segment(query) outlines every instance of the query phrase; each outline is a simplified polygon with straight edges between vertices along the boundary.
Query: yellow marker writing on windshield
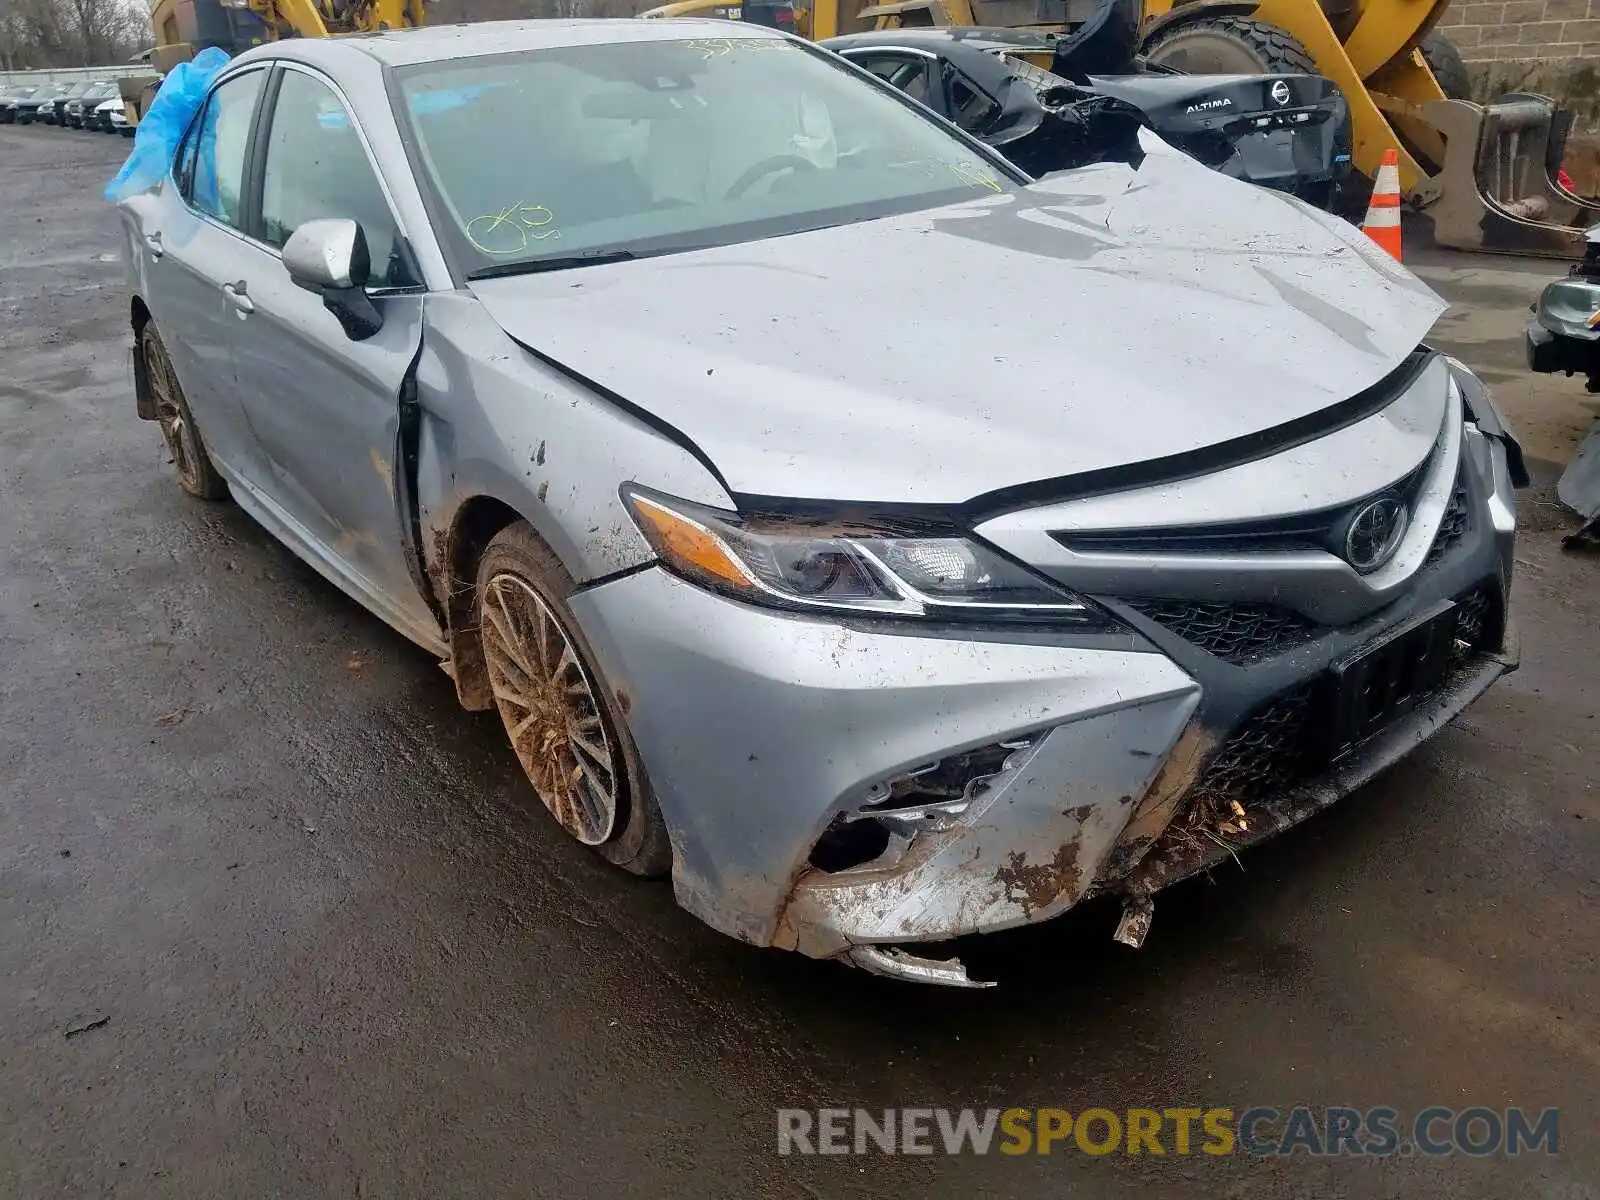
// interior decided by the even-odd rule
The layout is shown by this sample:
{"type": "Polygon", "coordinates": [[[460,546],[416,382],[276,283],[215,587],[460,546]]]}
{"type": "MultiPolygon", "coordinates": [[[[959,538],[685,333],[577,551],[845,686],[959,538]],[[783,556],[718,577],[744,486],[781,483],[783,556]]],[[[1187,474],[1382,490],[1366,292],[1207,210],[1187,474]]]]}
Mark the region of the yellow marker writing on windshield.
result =
{"type": "Polygon", "coordinates": [[[688,48],[700,51],[703,59],[726,56],[741,52],[757,52],[787,49],[786,39],[776,38],[718,39],[689,39],[684,43],[688,48]]]}
{"type": "Polygon", "coordinates": [[[1002,190],[999,180],[975,164],[968,162],[952,161],[947,164],[962,182],[998,193],[1002,190]]]}
{"type": "Polygon", "coordinates": [[[465,223],[464,230],[469,241],[481,252],[488,255],[510,255],[525,250],[530,240],[537,241],[560,237],[560,228],[553,227],[555,214],[545,206],[519,201],[504,209],[476,216],[465,223]]]}

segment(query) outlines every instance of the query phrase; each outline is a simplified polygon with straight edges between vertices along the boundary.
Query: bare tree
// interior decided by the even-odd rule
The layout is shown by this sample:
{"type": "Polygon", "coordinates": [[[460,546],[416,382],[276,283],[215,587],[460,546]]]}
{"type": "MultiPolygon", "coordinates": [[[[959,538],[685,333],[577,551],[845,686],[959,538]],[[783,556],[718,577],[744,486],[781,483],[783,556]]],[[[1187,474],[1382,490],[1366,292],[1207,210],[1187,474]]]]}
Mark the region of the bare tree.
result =
{"type": "Polygon", "coordinates": [[[112,64],[122,62],[150,39],[148,16],[130,0],[0,0],[0,65],[9,70],[48,67],[112,64]]]}
{"type": "Polygon", "coordinates": [[[125,60],[131,43],[136,43],[140,36],[140,26],[148,26],[148,19],[137,13],[123,0],[65,0],[65,6],[73,22],[77,44],[81,48],[86,64],[125,60]]]}

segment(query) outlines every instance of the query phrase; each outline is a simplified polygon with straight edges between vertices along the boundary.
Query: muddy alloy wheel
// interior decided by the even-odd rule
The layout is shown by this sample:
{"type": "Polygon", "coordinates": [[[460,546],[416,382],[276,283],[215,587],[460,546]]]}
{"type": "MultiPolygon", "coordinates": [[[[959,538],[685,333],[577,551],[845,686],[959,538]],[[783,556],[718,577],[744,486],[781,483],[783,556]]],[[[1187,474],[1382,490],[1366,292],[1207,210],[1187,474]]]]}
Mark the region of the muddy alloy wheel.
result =
{"type": "Polygon", "coordinates": [[[180,486],[188,494],[202,499],[215,500],[227,497],[226,484],[213,467],[164,345],[153,324],[146,324],[140,335],[140,349],[157,420],[178,474],[180,486]]]}
{"type": "Polygon", "coordinates": [[[563,563],[527,522],[518,520],[495,535],[485,549],[476,570],[475,619],[484,663],[499,712],[522,768],[542,803],[566,832],[614,865],[640,876],[665,875],[673,865],[671,841],[628,724],[628,701],[611,689],[568,602],[579,589],[563,563]]]}
{"type": "Polygon", "coordinates": [[[587,846],[605,843],[614,832],[618,810],[619,768],[590,680],[570,639],[549,607],[526,581],[509,572],[491,575],[481,597],[481,635],[493,693],[516,754],[542,802],[567,832],[587,846]]]}

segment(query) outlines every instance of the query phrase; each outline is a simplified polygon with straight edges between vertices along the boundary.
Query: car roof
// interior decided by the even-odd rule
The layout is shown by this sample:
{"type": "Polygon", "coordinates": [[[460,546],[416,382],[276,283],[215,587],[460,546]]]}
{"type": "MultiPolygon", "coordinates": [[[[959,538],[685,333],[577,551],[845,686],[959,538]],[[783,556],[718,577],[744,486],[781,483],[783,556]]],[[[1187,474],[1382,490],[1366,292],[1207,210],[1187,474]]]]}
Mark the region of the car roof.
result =
{"type": "Polygon", "coordinates": [[[356,53],[391,67],[573,46],[700,39],[713,40],[785,39],[786,35],[766,27],[714,19],[621,19],[533,19],[436,26],[320,39],[286,39],[256,48],[237,61],[274,57],[296,59],[330,67],[356,53]]]}

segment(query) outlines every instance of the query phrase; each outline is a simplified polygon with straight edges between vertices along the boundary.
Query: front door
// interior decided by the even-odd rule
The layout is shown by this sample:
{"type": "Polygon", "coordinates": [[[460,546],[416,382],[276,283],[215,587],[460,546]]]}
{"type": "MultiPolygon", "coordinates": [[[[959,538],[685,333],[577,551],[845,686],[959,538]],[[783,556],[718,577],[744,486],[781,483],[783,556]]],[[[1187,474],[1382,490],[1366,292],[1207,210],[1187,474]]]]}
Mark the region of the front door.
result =
{"type": "Polygon", "coordinates": [[[266,497],[326,561],[396,623],[437,631],[437,625],[409,569],[396,486],[399,393],[420,346],[423,295],[416,272],[353,116],[325,80],[300,67],[284,65],[257,137],[265,139],[251,259],[242,266],[233,293],[245,297],[234,332],[233,354],[239,392],[268,468],[266,497]],[[369,245],[373,276],[370,292],[383,320],[381,330],[364,341],[350,340],[318,295],[293,284],[278,252],[292,232],[307,220],[330,217],[356,219],[369,245]]]}

